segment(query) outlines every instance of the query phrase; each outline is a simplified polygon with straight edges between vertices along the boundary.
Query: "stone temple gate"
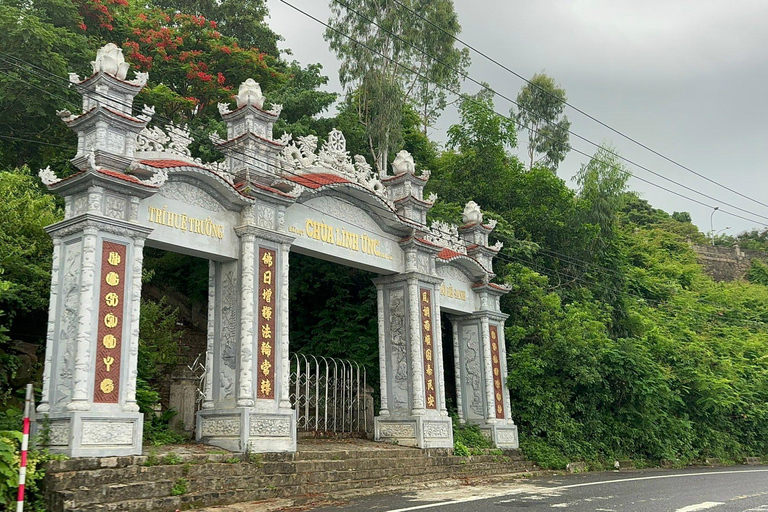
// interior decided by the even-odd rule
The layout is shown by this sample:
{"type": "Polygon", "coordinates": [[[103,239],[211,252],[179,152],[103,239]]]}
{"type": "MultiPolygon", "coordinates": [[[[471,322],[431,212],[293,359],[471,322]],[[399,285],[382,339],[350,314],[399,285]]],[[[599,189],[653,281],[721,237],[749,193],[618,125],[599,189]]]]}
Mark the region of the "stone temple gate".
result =
{"type": "Polygon", "coordinates": [[[223,103],[218,108],[227,126],[227,139],[213,138],[226,160],[208,165],[190,157],[188,133],[181,127],[147,128],[155,111],[145,106],[139,115],[133,114],[133,101],[148,79],[142,72],[129,81],[121,50],[111,43],[98,51],[91,76],[82,80],[72,73],[69,80],[83,97],[82,114],[57,113],[78,136],[77,152],[72,161],[80,172],[61,180],[47,168],[39,174],[49,189],[65,198],[65,219],[49,227],[54,249],[43,393],[38,412],[50,418],[49,448],[77,457],[140,454],[143,418],[135,401],[143,247],[147,245],[210,260],[205,397],[197,422],[197,440],[236,451],[273,452],[296,450],[296,417],[289,400],[288,278],[290,250],[379,273],[377,280],[381,410],[375,421],[375,439],[426,448],[452,446],[452,425],[446,409],[440,312],[447,312],[451,323],[459,416],[476,424],[500,447],[517,448],[517,429],[510,417],[504,337],[504,316],[498,302],[507,289],[492,283],[492,260],[501,247],[487,245],[494,222],[484,223],[480,209],[470,201],[460,227],[438,223],[426,226],[426,214],[437,197],[422,197],[430,171],[416,172],[411,155],[402,151],[392,163],[393,174],[377,175],[361,156],[349,157],[343,135],[334,129],[319,149],[315,136],[273,139],[272,128],[282,109],[278,104],[266,111],[260,87],[252,79],[241,84],[234,109],[223,103]]]}

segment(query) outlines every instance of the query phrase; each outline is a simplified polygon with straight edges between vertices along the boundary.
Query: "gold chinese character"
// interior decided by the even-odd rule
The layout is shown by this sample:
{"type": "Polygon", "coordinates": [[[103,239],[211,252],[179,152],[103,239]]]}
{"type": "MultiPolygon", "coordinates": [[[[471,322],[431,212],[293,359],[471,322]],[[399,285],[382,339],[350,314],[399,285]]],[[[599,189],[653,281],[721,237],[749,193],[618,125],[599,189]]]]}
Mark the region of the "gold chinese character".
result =
{"type": "Polygon", "coordinates": [[[499,414],[503,413],[503,409],[502,405],[497,405],[497,411],[499,414]]]}
{"type": "Polygon", "coordinates": [[[261,330],[262,337],[265,339],[271,339],[272,335],[272,333],[271,329],[269,325],[262,325],[261,330]]]}
{"type": "Polygon", "coordinates": [[[432,379],[428,379],[427,382],[427,390],[430,391],[434,391],[434,384],[432,379]]]}
{"type": "Polygon", "coordinates": [[[100,388],[102,392],[106,394],[110,394],[114,389],[114,383],[112,379],[107,378],[107,379],[102,380],[100,384],[100,388]]]}
{"type": "Polygon", "coordinates": [[[260,366],[261,372],[262,370],[263,375],[268,376],[269,376],[270,370],[272,365],[269,361],[265,359],[260,366]]]}
{"type": "Polygon", "coordinates": [[[114,335],[109,334],[105,336],[104,337],[102,341],[103,345],[103,346],[109,349],[112,349],[116,347],[117,340],[114,335]]]}
{"type": "Polygon", "coordinates": [[[265,252],[262,257],[262,261],[266,266],[271,267],[273,264],[273,258],[270,252],[265,252]]]}
{"type": "Polygon", "coordinates": [[[432,394],[427,397],[427,401],[428,407],[434,407],[435,405],[435,398],[432,394]]]}
{"type": "Polygon", "coordinates": [[[120,264],[121,260],[120,254],[116,252],[113,251],[109,253],[108,258],[108,263],[113,266],[116,266],[120,264]]]}
{"type": "Polygon", "coordinates": [[[492,358],[494,364],[498,364],[499,362],[498,356],[495,353],[492,358]]]}
{"type": "Polygon", "coordinates": [[[114,307],[118,305],[119,303],[119,297],[116,293],[112,292],[109,292],[105,297],[105,302],[107,306],[114,307]]]}
{"type": "Polygon", "coordinates": [[[501,387],[501,383],[500,379],[495,379],[494,383],[495,387],[495,388],[500,389],[501,387]]]}
{"type": "Polygon", "coordinates": [[[431,324],[430,320],[425,320],[423,324],[423,326],[426,331],[430,331],[431,329],[431,324]]]}
{"type": "Polygon", "coordinates": [[[431,338],[431,334],[426,334],[424,337],[424,341],[426,345],[430,346],[432,342],[431,338]]]}
{"type": "Polygon", "coordinates": [[[494,367],[493,372],[495,376],[499,376],[500,372],[499,373],[499,368],[495,368],[494,367]]]}
{"type": "Polygon", "coordinates": [[[261,354],[267,357],[269,357],[270,356],[272,352],[272,348],[270,343],[266,342],[262,342],[260,350],[261,354]]]}
{"type": "Polygon", "coordinates": [[[492,349],[493,351],[497,351],[498,350],[498,346],[496,342],[493,342],[492,345],[492,349]]]}
{"type": "Polygon", "coordinates": [[[111,286],[116,286],[118,285],[120,281],[119,276],[116,272],[110,272],[106,275],[105,279],[106,283],[111,286]]]}
{"type": "Polygon", "coordinates": [[[429,306],[426,306],[422,309],[423,315],[425,318],[429,318],[430,316],[430,310],[429,306]]]}
{"type": "Polygon", "coordinates": [[[431,377],[433,374],[433,369],[431,364],[428,364],[426,370],[427,375],[431,377]]]}
{"type": "Polygon", "coordinates": [[[422,302],[427,303],[429,302],[429,297],[428,292],[424,291],[423,293],[422,291],[422,302]]]}
{"type": "Polygon", "coordinates": [[[263,283],[269,285],[273,284],[272,283],[272,272],[270,270],[264,271],[263,276],[263,283]]]}
{"type": "Polygon", "coordinates": [[[492,330],[490,336],[491,334],[491,339],[496,340],[497,336],[496,332],[494,331],[496,330],[492,330]]]}
{"type": "Polygon", "coordinates": [[[266,302],[271,302],[272,294],[273,293],[271,289],[266,289],[262,290],[262,299],[266,302]]]}
{"type": "Polygon", "coordinates": [[[270,320],[272,317],[272,307],[268,306],[263,306],[261,312],[262,317],[266,320],[270,320]]]}
{"type": "Polygon", "coordinates": [[[105,364],[107,373],[108,372],[110,372],[112,364],[114,364],[114,359],[112,356],[108,356],[103,358],[103,363],[105,364]]]}
{"type": "Polygon", "coordinates": [[[262,395],[269,395],[271,392],[271,384],[269,380],[265,379],[262,379],[260,383],[260,391],[262,395]]]}
{"type": "Polygon", "coordinates": [[[117,326],[118,324],[118,318],[114,315],[112,313],[108,313],[104,318],[104,324],[109,328],[113,328],[117,326]]]}
{"type": "Polygon", "coordinates": [[[425,352],[425,357],[429,360],[433,359],[432,358],[432,350],[428,348],[425,352]]]}
{"type": "Polygon", "coordinates": [[[502,396],[501,393],[497,392],[495,396],[496,396],[496,400],[500,401],[502,400],[502,396]]]}

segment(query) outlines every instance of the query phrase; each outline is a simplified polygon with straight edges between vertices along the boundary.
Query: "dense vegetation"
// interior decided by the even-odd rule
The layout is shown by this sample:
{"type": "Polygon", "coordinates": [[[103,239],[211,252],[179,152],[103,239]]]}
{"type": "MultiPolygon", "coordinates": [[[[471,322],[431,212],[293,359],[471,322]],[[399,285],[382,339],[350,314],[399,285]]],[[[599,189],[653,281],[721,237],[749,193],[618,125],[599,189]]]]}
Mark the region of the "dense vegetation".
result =
{"type": "MultiPolygon", "coordinates": [[[[285,105],[279,131],[324,136],[334,125],[346,132],[348,149],[382,165],[403,147],[413,153],[420,167],[434,170],[427,190],[440,194],[430,218],[457,222],[464,203],[472,198],[498,223],[493,239],[505,242],[494,270],[512,289],[501,305],[510,316],[506,330],[513,414],[525,452],[545,466],[560,467],[573,458],[596,461],[624,458],[687,460],[712,456],[731,460],[744,455],[768,455],[768,266],[756,261],[745,282],[715,283],[701,269],[689,244],[706,241],[685,212],[667,213],[654,208],[627,188],[627,174],[610,146],[603,147],[578,175],[575,191],[553,172],[568,150],[561,105],[545,105],[539,118],[528,112],[507,117],[496,115],[492,91],[460,97],[460,122],[449,130],[445,149],[430,141],[424,132],[445,105],[445,97],[434,92],[434,81],[457,87],[456,73],[439,66],[423,67],[431,79],[412,80],[409,100],[386,104],[386,112],[372,112],[371,95],[393,96],[409,84],[401,74],[381,75],[376,58],[346,77],[349,89],[334,118],[320,117],[337,96],[319,89],[327,82],[319,65],[302,66],[277,51],[278,38],[265,23],[267,13],[264,1],[225,0],[221,2],[157,0],[148,4],[125,0],[0,0],[0,176],[0,335],[0,430],[14,427],[21,389],[28,380],[40,384],[50,272],[51,241],[42,228],[63,217],[60,201],[48,194],[30,170],[49,165],[62,176],[72,171],[67,160],[74,154],[75,139],[56,118],[55,109],[79,109],[65,76],[71,70],[87,76],[88,62],[98,47],[110,40],[121,44],[134,69],[150,71],[150,83],[137,102],[157,105],[157,122],[187,123],[194,133],[194,154],[210,161],[219,158],[207,135],[223,129],[214,104],[229,98],[240,81],[251,76],[260,81],[269,101],[285,105]],[[557,145],[528,136],[529,159],[523,163],[511,153],[518,144],[519,123],[528,120],[558,135],[557,145]],[[369,120],[385,115],[388,126],[372,125],[369,120]]],[[[367,366],[372,383],[378,374],[375,299],[368,274],[295,255],[291,261],[293,349],[354,358],[367,366]]],[[[145,301],[139,387],[142,409],[148,411],[160,400],[153,383],[174,360],[179,336],[172,307],[145,301]]],[[[194,301],[206,300],[198,283],[207,270],[182,259],[148,255],[146,278],[155,285],[171,286],[194,301]]],[[[716,240],[763,252],[768,246],[768,230],[716,240]]],[[[441,41],[428,42],[459,69],[467,65],[467,56],[441,41]]],[[[450,2],[439,2],[434,15],[460,30],[450,2]]],[[[566,93],[548,76],[535,77],[563,100],[566,93]]],[[[338,39],[332,43],[341,57],[353,60],[359,48],[344,48],[338,39]]],[[[521,93],[534,110],[543,99],[524,87],[521,93]]],[[[424,57],[400,47],[398,55],[420,62],[424,57]]],[[[403,20],[388,12],[380,14],[395,27],[403,20]]],[[[336,27],[351,13],[337,11],[336,27]]],[[[408,33],[410,44],[419,44],[419,33],[408,33]]],[[[7,446],[15,436],[0,437],[7,446]]],[[[385,32],[376,36],[393,44],[385,32]]]]}

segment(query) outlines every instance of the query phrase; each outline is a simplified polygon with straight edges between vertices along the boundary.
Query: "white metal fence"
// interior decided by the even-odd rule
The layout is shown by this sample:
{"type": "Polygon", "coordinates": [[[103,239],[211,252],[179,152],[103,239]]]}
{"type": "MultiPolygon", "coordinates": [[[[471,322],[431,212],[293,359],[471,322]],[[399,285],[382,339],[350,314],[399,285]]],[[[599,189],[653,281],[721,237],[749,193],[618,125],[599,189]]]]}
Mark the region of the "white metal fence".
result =
{"type": "Polygon", "coordinates": [[[354,361],[302,354],[291,354],[291,402],[297,413],[297,431],[305,431],[364,434],[368,431],[369,400],[372,412],[372,399],[367,390],[366,370],[354,361]]]}

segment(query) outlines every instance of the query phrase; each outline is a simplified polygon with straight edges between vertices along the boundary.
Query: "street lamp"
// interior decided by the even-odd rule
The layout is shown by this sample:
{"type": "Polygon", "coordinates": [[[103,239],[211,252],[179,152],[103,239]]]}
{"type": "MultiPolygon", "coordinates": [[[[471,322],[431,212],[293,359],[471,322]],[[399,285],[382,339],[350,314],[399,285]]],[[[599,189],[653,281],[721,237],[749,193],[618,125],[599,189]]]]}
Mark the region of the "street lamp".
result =
{"type": "Polygon", "coordinates": [[[710,231],[710,235],[712,239],[712,246],[716,245],[715,244],[714,237],[713,216],[716,211],[719,210],[719,206],[715,206],[717,207],[714,207],[712,212],[710,216],[710,227],[711,227],[710,231]]]}

